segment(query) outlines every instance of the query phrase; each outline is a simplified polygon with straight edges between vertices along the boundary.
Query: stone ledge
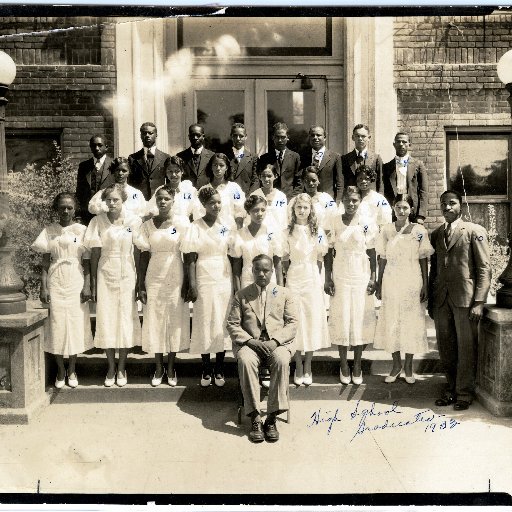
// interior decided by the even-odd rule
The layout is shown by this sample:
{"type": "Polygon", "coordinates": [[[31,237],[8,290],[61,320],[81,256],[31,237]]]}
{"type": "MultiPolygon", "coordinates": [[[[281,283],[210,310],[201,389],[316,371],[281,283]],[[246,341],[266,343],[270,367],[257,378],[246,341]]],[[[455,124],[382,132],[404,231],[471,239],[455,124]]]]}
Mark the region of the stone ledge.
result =
{"type": "Polygon", "coordinates": [[[501,324],[508,323],[512,324],[512,309],[501,308],[496,306],[492,306],[486,305],[485,310],[484,318],[501,324]]]}
{"type": "Polygon", "coordinates": [[[46,319],[48,315],[48,310],[44,309],[28,309],[26,312],[22,313],[7,315],[0,315],[0,330],[7,329],[22,331],[46,319]]]}

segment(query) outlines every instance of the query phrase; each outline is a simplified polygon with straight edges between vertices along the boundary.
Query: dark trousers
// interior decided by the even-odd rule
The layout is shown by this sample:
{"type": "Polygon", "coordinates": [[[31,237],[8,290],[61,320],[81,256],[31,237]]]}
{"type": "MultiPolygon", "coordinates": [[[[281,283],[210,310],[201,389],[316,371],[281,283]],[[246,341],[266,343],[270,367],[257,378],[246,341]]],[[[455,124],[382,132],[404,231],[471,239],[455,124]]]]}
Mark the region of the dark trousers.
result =
{"type": "Polygon", "coordinates": [[[438,347],[441,362],[445,371],[448,384],[448,393],[457,399],[470,402],[473,400],[476,377],[477,365],[478,323],[469,319],[470,307],[456,307],[448,295],[440,307],[434,307],[434,317],[438,347]]]}

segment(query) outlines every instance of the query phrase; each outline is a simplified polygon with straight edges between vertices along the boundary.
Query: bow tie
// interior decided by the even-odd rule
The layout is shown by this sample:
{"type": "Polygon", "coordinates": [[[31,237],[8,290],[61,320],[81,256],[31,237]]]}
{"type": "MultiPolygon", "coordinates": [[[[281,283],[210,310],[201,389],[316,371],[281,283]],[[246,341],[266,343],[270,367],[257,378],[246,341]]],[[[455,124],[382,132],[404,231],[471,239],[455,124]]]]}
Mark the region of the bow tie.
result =
{"type": "Polygon", "coordinates": [[[397,157],[395,158],[396,164],[403,166],[407,166],[409,158],[403,158],[397,157]]]}

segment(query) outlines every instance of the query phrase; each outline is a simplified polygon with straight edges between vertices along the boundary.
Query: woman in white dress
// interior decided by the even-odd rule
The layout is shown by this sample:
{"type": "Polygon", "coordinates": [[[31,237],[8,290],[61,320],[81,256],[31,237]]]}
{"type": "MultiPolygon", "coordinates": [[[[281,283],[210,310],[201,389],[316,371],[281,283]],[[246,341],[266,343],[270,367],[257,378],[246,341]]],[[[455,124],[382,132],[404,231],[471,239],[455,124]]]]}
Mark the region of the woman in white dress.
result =
{"type": "MultiPolygon", "coordinates": [[[[320,183],[318,176],[318,169],[313,166],[307,166],[302,173],[302,181],[305,193],[311,197],[313,207],[318,223],[319,227],[326,231],[331,224],[332,217],[336,215],[338,208],[333,198],[327,192],[319,192],[318,187],[320,183]]],[[[288,205],[288,219],[290,222],[297,197],[292,198],[288,205]]],[[[343,206],[340,204],[341,214],[343,211],[343,206]]]]}
{"type": "Polygon", "coordinates": [[[313,379],[311,366],[314,351],[330,346],[326,312],[323,299],[324,293],[321,271],[324,257],[328,250],[328,241],[323,228],[319,229],[311,198],[308,194],[301,193],[295,198],[291,221],[284,243],[284,267],[288,266],[286,277],[286,287],[292,291],[298,302],[299,308],[299,314],[297,334],[295,340],[295,350],[294,358],[296,365],[294,380],[295,385],[311,385],[313,379]],[[303,365],[301,352],[306,352],[303,365]]]}
{"type": "MultiPolygon", "coordinates": [[[[122,207],[128,212],[143,218],[146,213],[147,206],[146,201],[141,191],[127,184],[127,181],[131,171],[128,159],[123,157],[117,157],[112,162],[109,170],[114,176],[115,183],[119,185],[125,191],[127,198],[122,207]]],[[[99,190],[91,199],[87,208],[91,214],[97,215],[101,213],[105,213],[109,211],[107,204],[102,198],[103,190],[99,190]]]]}
{"type": "Polygon", "coordinates": [[[96,331],[94,341],[96,347],[105,349],[108,363],[107,375],[104,383],[107,388],[115,384],[121,387],[127,384],[126,361],[129,349],[140,344],[141,330],[136,301],[136,270],[140,253],[133,243],[134,235],[141,225],[141,218],[121,208],[127,197],[125,190],[121,185],[115,184],[103,190],[102,197],[110,211],[98,215],[91,220],[85,236],[85,242],[91,251],[91,292],[92,300],[97,302],[96,313],[96,331]],[[116,376],[115,359],[115,350],[119,349],[119,360],[116,376]]]}
{"type": "MultiPolygon", "coordinates": [[[[183,171],[183,162],[178,156],[173,156],[165,161],[165,168],[166,184],[174,193],[174,198],[171,213],[175,223],[188,227],[192,218],[194,211],[198,207],[197,190],[189,180],[182,181],[183,171]]],[[[147,215],[152,216],[157,215],[159,211],[156,201],[156,194],[162,186],[157,188],[147,205],[147,215]]]]}
{"type": "MultiPolygon", "coordinates": [[[[221,200],[221,204],[222,208],[219,215],[219,221],[228,227],[234,229],[238,229],[242,227],[245,214],[244,206],[245,198],[245,194],[237,183],[229,180],[231,173],[230,163],[228,157],[222,153],[217,153],[212,156],[204,172],[210,181],[210,185],[216,190],[221,200]]],[[[199,200],[198,206],[194,213],[194,220],[203,218],[206,212],[203,204],[199,200]]]]}
{"type": "MultiPolygon", "coordinates": [[[[287,211],[287,198],[284,193],[273,186],[274,182],[277,177],[275,166],[271,164],[267,164],[267,166],[258,170],[258,176],[262,187],[252,192],[252,195],[258,195],[264,198],[267,204],[267,211],[264,222],[267,225],[275,227],[281,231],[285,230],[288,224],[287,211]]],[[[246,225],[250,220],[246,216],[246,225]]]]}
{"type": "Polygon", "coordinates": [[[334,218],[329,237],[330,243],[329,252],[325,259],[325,292],[332,296],[330,301],[329,328],[331,343],[338,346],[340,361],[340,380],[343,385],[352,382],[357,385],[362,384],[361,359],[364,345],[373,342],[375,332],[376,318],[373,302],[376,278],[376,266],[375,237],[379,230],[375,224],[369,225],[360,217],[361,193],[357,187],[349,186],[344,190],[342,198],[345,213],[334,218]],[[347,354],[349,347],[354,347],[354,366],[351,374],[348,364],[347,354]]]}
{"type": "Polygon", "coordinates": [[[58,389],[64,387],[66,374],[64,358],[69,358],[68,373],[68,385],[73,388],[78,387],[78,380],[75,369],[77,355],[93,347],[88,301],[90,297],[90,277],[89,252],[84,243],[85,226],[73,221],[76,208],[76,199],[72,193],[64,192],[57,195],[53,202],[53,209],[57,211],[59,218],[58,223],[53,223],[45,227],[32,245],[32,249],[43,254],[40,296],[41,302],[49,305],[50,336],[45,337],[44,351],[55,355],[58,369],[55,384],[58,389]]]}
{"type": "Polygon", "coordinates": [[[377,177],[375,170],[367,166],[360,166],[356,172],[356,180],[357,186],[361,192],[362,199],[359,209],[359,216],[365,218],[369,224],[376,225],[379,227],[379,232],[381,225],[392,223],[392,208],[385,197],[371,188],[371,183],[374,183],[377,177]]]}
{"type": "Polygon", "coordinates": [[[245,209],[250,219],[249,225],[236,232],[234,240],[232,255],[234,257],[233,264],[234,284],[235,292],[249,285],[254,282],[252,271],[252,259],[259,254],[265,254],[274,260],[274,272],[271,281],[283,287],[282,262],[282,233],[277,229],[272,228],[265,224],[265,219],[268,214],[266,198],[252,194],[245,202],[245,209]]]}
{"type": "Polygon", "coordinates": [[[139,297],[143,305],[142,348],[146,353],[155,353],[156,369],[150,384],[155,387],[161,384],[165,372],[163,364],[163,354],[168,352],[167,377],[169,386],[177,386],[175,366],[176,353],[188,349],[190,342],[190,314],[188,304],[182,297],[186,297],[187,286],[180,249],[180,243],[186,229],[179,215],[173,215],[173,201],[176,191],[167,184],[155,191],[158,215],[143,224],[134,242],[141,252],[139,268],[139,297]]]}
{"type": "Polygon", "coordinates": [[[407,383],[414,384],[415,380],[412,367],[413,355],[428,351],[425,326],[425,303],[428,298],[428,279],[427,258],[434,253],[426,229],[421,225],[408,222],[413,204],[411,196],[398,194],[393,207],[397,219],[394,223],[384,225],[377,241],[376,247],[377,253],[380,257],[379,266],[379,273],[376,291],[377,297],[382,300],[373,347],[392,353],[393,365],[390,375],[385,378],[385,382],[390,383],[395,381],[402,371],[401,352],[405,352],[405,379],[407,383]]]}
{"type": "Polygon", "coordinates": [[[201,354],[202,366],[201,386],[206,387],[212,383],[212,371],[210,353],[216,353],[215,366],[213,370],[215,384],[222,387],[225,383],[224,374],[224,361],[225,351],[231,348],[231,341],[226,326],[233,291],[231,266],[228,255],[232,245],[234,234],[233,225],[228,225],[221,220],[222,199],[217,190],[210,185],[205,185],[199,190],[198,197],[205,211],[204,216],[191,224],[181,245],[181,249],[188,267],[189,286],[187,299],[194,303],[190,350],[190,354],[201,354]]]}

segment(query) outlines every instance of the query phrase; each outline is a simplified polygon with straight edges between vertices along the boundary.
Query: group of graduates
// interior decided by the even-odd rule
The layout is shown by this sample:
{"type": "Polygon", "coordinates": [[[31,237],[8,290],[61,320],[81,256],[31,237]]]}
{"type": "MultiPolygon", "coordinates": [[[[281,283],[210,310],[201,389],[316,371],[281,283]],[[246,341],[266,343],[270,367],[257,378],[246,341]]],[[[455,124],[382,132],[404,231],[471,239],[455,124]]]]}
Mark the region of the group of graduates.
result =
{"type": "Polygon", "coordinates": [[[292,344],[286,345],[295,363],[293,381],[297,386],[313,384],[312,358],[315,351],[334,345],[339,347],[341,384],[362,384],[361,357],[366,344],[391,352],[394,364],[384,382],[393,383],[401,374],[403,352],[405,382],[414,384],[413,355],[426,352],[425,305],[430,298],[429,311],[435,320],[441,359],[446,365],[449,389],[436,405],[455,404],[457,409],[467,408],[472,401],[476,363],[476,327],[488,291],[490,275],[486,233],[482,227],[461,221],[461,196],[449,190],[440,197],[445,223],[430,236],[422,224],[427,214],[428,178],[423,163],[409,156],[410,136],[400,132],[393,139],[397,157],[387,164],[368,151],[369,127],[357,124],[353,131],[354,150],[343,156],[325,149],[326,129],[313,125],[309,131],[310,150],[303,156],[288,149],[288,127],[282,122],[273,126],[273,149],[258,159],[246,149],[246,128],[238,122],[231,129],[232,148],[226,153],[213,153],[204,147],[204,128],[196,123],[189,128],[190,147],[172,157],[156,149],[157,129],[153,123],[144,123],[140,130],[143,149],[127,157],[109,158],[104,137],[95,135],[89,142],[93,157],[79,165],[76,194],[63,192],[53,202],[59,220],[44,228],[32,247],[43,255],[40,299],[49,305],[51,334],[44,349],[55,355],[58,366],[55,387],[77,387],[76,356],[94,346],[106,350],[108,365],[104,386],[127,384],[126,361],[129,349],[140,344],[145,352],[155,354],[156,367],[150,383],[157,387],[165,379],[170,386],[177,386],[176,354],[187,350],[202,357],[201,386],[224,386],[224,357],[235,336],[229,326],[234,294],[240,293],[256,280],[252,262],[266,257],[273,265],[269,286],[260,288],[263,298],[285,285],[297,304],[297,330],[292,344]],[[93,342],[87,301],[96,301],[96,330],[93,342]],[[143,323],[139,321],[137,301],[143,304],[143,323]],[[353,367],[349,367],[347,350],[354,350],[353,367]],[[189,303],[194,303],[191,333],[189,303]],[[428,257],[432,268],[429,288],[428,257]],[[381,300],[378,319],[375,305],[381,300]],[[67,372],[63,360],[69,358],[67,372]]]}

